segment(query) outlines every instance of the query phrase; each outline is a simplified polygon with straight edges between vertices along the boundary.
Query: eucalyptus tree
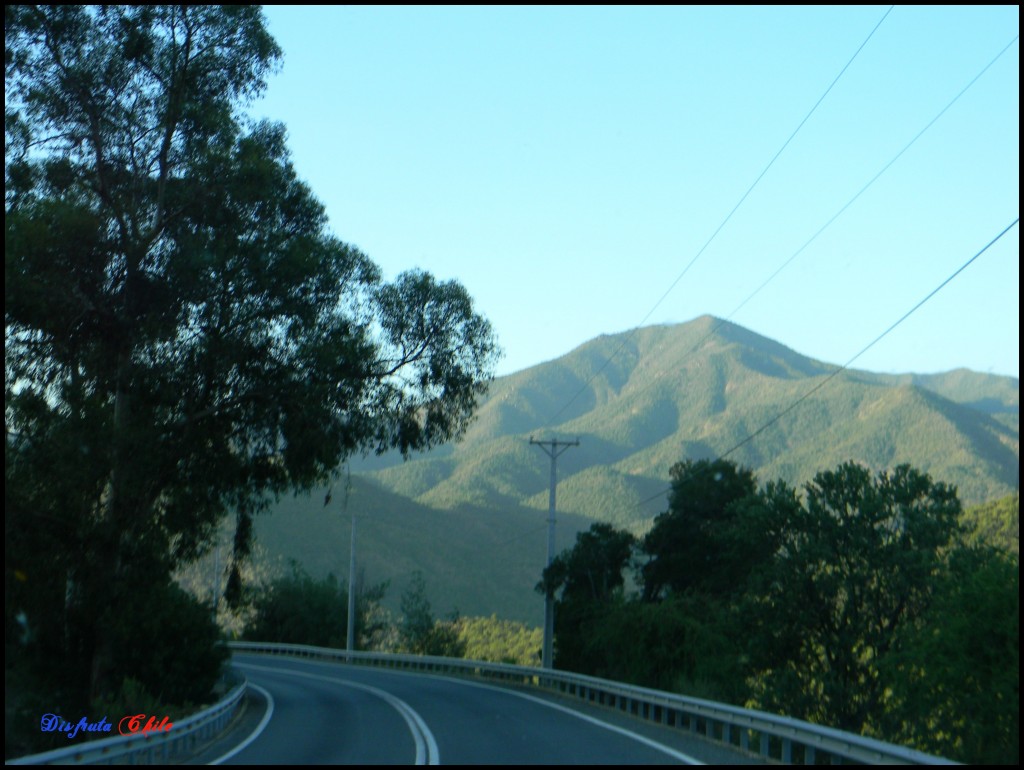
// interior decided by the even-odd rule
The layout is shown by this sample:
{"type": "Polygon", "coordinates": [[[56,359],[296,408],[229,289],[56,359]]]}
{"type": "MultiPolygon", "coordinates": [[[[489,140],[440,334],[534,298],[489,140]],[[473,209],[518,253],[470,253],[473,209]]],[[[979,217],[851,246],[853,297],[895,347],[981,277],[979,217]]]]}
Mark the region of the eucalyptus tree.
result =
{"type": "Polygon", "coordinates": [[[554,595],[561,591],[559,599],[562,603],[575,600],[598,603],[607,602],[615,591],[622,589],[624,585],[624,571],[631,561],[636,540],[631,533],[617,529],[606,523],[594,523],[587,532],[578,533],[574,547],[564,551],[544,570],[542,580],[536,587],[538,592],[554,595]]]}
{"type": "Polygon", "coordinates": [[[609,626],[617,626],[620,620],[615,611],[623,600],[624,572],[631,562],[635,538],[631,533],[617,529],[606,523],[595,523],[585,532],[578,533],[573,547],[562,552],[544,569],[541,580],[535,587],[538,592],[556,599],[554,619],[555,647],[555,663],[557,667],[583,673],[604,675],[608,648],[599,644],[595,647],[595,638],[609,626]]]}
{"type": "Polygon", "coordinates": [[[275,495],[322,481],[351,453],[397,449],[407,454],[456,438],[463,432],[490,376],[497,350],[491,329],[463,287],[414,270],[388,284],[368,257],[329,233],[325,211],[290,163],[282,125],[248,120],[244,111],[282,58],[258,8],[199,6],[6,6],[5,11],[5,417],[6,529],[8,638],[18,621],[39,642],[77,658],[88,668],[93,695],[117,686],[117,617],[146,610],[145,592],[167,582],[171,567],[200,553],[224,515],[237,514],[236,557],[247,552],[253,514],[275,495]]]}
{"type": "Polygon", "coordinates": [[[925,617],[948,570],[950,554],[956,552],[963,536],[958,521],[961,510],[955,489],[906,464],[877,474],[850,461],[831,471],[821,471],[805,487],[802,501],[795,490],[780,484],[764,497],[764,506],[782,533],[770,562],[759,571],[760,589],[752,589],[748,612],[755,694],[759,704],[820,723],[857,732],[878,730],[891,695],[892,683],[883,673],[899,639],[925,617]]]}
{"type": "Polygon", "coordinates": [[[651,601],[692,590],[723,597],[741,591],[752,564],[767,548],[765,543],[757,542],[744,548],[739,547],[738,533],[750,532],[744,505],[757,492],[757,482],[753,472],[728,460],[684,460],[672,466],[670,473],[672,482],[668,510],[657,517],[652,528],[643,539],[640,550],[649,558],[640,569],[644,600],[651,601]]]}

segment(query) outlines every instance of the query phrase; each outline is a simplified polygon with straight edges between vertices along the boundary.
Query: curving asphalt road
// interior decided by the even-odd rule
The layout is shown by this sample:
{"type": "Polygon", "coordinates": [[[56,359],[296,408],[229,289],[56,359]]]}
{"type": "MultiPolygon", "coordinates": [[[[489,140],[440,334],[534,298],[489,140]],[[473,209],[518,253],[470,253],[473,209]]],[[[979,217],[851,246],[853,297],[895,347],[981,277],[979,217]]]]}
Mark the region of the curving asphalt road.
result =
{"type": "Polygon", "coordinates": [[[243,672],[258,695],[251,699],[242,722],[196,760],[206,764],[653,764],[752,763],[756,759],[679,730],[649,723],[619,712],[527,689],[512,689],[453,678],[276,657],[235,654],[233,664],[243,672]]]}

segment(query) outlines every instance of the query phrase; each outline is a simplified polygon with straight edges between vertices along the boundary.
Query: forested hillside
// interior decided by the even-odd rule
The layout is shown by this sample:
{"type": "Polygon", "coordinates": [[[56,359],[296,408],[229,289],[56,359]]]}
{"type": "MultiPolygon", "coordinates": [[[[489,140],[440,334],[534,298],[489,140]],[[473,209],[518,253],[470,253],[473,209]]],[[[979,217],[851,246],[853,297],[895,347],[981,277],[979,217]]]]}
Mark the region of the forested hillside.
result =
{"type": "MultiPolygon", "coordinates": [[[[293,557],[314,575],[346,574],[351,512],[359,514],[357,554],[369,581],[393,581],[387,601],[397,610],[397,597],[412,571],[423,570],[435,608],[540,623],[543,602],[532,592],[545,560],[549,459],[529,443],[529,436],[579,438],[581,443],[559,457],[558,549],[571,545],[574,535],[598,519],[642,534],[665,508],[670,467],[681,460],[716,456],[736,445],[822,381],[835,369],[740,327],[705,316],[685,325],[644,328],[635,334],[600,337],[557,360],[496,380],[465,440],[403,462],[400,457],[372,457],[353,463],[352,492],[345,513],[342,481],[333,485],[331,502],[325,506],[326,488],[307,497],[282,499],[273,515],[258,518],[257,532],[268,553],[282,561],[293,557]]],[[[1015,379],[960,370],[938,375],[886,375],[857,371],[843,372],[729,458],[754,469],[760,479],[780,478],[798,487],[820,470],[851,459],[879,471],[907,462],[938,480],[956,485],[965,504],[980,503],[1010,493],[1016,482],[1019,433],[1019,382],[1015,379]]]]}
{"type": "MultiPolygon", "coordinates": [[[[357,516],[357,561],[367,583],[391,582],[382,604],[398,614],[400,596],[416,570],[424,574],[431,603],[441,616],[457,610],[463,615],[487,617],[495,613],[502,618],[539,624],[543,616],[543,600],[533,591],[546,561],[546,513],[518,506],[499,511],[463,505],[451,510],[434,509],[387,491],[371,481],[354,477],[347,505],[342,485],[334,485],[330,503],[324,506],[327,488],[309,495],[283,498],[268,515],[257,517],[255,524],[262,560],[270,566],[263,574],[276,575],[288,573],[288,560],[294,559],[315,578],[331,574],[347,579],[352,512],[357,516]]],[[[559,514],[557,549],[571,546],[577,532],[586,529],[591,521],[578,516],[559,514]]],[[[207,574],[212,574],[212,562],[207,558],[207,574]]]]}
{"type": "MultiPolygon", "coordinates": [[[[559,464],[559,509],[621,525],[642,524],[663,509],[662,497],[642,506],[641,502],[667,487],[668,468],[680,459],[714,457],[731,450],[829,377],[837,366],[816,361],[736,325],[705,316],[685,324],[644,328],[634,333],[600,337],[558,359],[496,380],[464,442],[407,462],[378,458],[360,466],[387,488],[432,507],[447,508],[468,504],[499,508],[517,503],[543,510],[547,504],[547,459],[527,443],[530,435],[580,438],[581,446],[565,454],[559,464]]],[[[1019,380],[959,370],[935,375],[889,375],[846,370],[730,456],[765,477],[777,477],[794,484],[804,483],[823,467],[852,459],[878,470],[906,462],[956,486],[964,503],[975,504],[1009,493],[1015,484],[1019,441],[1019,380]]]]}

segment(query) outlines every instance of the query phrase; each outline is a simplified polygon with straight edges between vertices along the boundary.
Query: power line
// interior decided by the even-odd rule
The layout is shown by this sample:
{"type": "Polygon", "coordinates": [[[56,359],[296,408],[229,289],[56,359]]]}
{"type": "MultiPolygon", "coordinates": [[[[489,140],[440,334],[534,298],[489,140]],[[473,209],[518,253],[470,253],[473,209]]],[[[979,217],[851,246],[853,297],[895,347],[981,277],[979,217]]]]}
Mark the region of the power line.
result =
{"type": "MultiPolygon", "coordinates": [[[[846,369],[861,356],[886,336],[922,306],[1019,223],[1019,216],[934,289],[896,321],[842,365],[774,417],[745,438],[720,455],[717,459],[722,460],[747,444],[790,412],[846,369]]],[[[642,501],[636,507],[642,506],[670,492],[672,488],[670,487],[642,501]]]]}
{"type": "Polygon", "coordinates": [[[1015,36],[898,152],[809,238],[750,294],[743,300],[723,319],[719,319],[712,327],[677,363],[681,364],[695,352],[727,322],[733,318],[742,308],[769,284],[800,255],[882,176],[984,75],[1003,55],[1011,47],[1018,41],[1019,36],[1015,36]]]}
{"type": "MultiPolygon", "coordinates": [[[[775,278],[811,244],[898,160],[972,87],[1020,37],[1016,36],[975,75],[915,136],[821,227],[787,260],[778,268],[728,315],[726,320],[730,319],[775,278]]],[[[709,332],[708,337],[722,324],[720,323],[709,332]]]]}
{"type": "Polygon", "coordinates": [[[699,250],[642,319],[636,327],[627,334],[618,347],[590,377],[584,384],[549,420],[551,424],[586,390],[593,381],[621,352],[639,328],[648,320],[714,240],[796,136],[860,53],[895,6],[890,6],[819,98],[764,168],[750,185],[730,211],[699,250]]]}

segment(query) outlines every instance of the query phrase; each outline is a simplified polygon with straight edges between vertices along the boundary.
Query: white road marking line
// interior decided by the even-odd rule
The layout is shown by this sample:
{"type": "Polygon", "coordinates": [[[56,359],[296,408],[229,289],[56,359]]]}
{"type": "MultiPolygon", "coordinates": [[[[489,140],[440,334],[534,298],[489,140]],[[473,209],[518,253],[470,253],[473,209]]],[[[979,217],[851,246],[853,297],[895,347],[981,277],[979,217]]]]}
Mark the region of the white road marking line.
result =
{"type": "MultiPolygon", "coordinates": [[[[668,755],[685,764],[702,766],[706,764],[695,758],[651,739],[626,729],[600,720],[567,707],[511,689],[464,680],[456,677],[448,677],[417,672],[372,669],[393,675],[406,676],[420,676],[513,695],[568,714],[613,732],[621,734],[668,755]]],[[[320,661],[302,660],[303,664],[328,667],[332,667],[345,664],[320,661]]],[[[235,665],[256,665],[236,661],[235,665]]],[[[428,732],[431,742],[434,737],[428,732]]],[[[268,670],[279,671],[277,668],[268,670]]],[[[354,686],[361,686],[350,682],[354,686]]]]}
{"type": "Polygon", "coordinates": [[[231,758],[251,744],[263,731],[269,722],[274,712],[275,703],[273,698],[269,691],[255,684],[249,683],[247,686],[259,691],[267,700],[267,708],[263,717],[260,722],[251,734],[241,743],[233,749],[215,760],[207,763],[211,765],[218,765],[231,758]]]}
{"type": "Polygon", "coordinates": [[[579,712],[567,707],[530,695],[513,690],[485,684],[467,681],[460,679],[424,674],[420,675],[449,682],[454,682],[467,686],[501,692],[516,696],[563,712],[608,730],[628,737],[676,759],[685,764],[696,765],[704,765],[704,763],[691,756],[675,750],[670,747],[621,727],[604,722],[596,718],[579,712]]]}
{"type": "Polygon", "coordinates": [[[295,676],[324,681],[366,691],[383,699],[397,711],[407,723],[416,745],[416,755],[415,764],[420,765],[426,764],[433,765],[440,764],[438,746],[432,733],[420,715],[405,702],[393,695],[381,689],[347,680],[288,669],[283,669],[236,661],[234,665],[266,671],[271,673],[295,676]]]}

